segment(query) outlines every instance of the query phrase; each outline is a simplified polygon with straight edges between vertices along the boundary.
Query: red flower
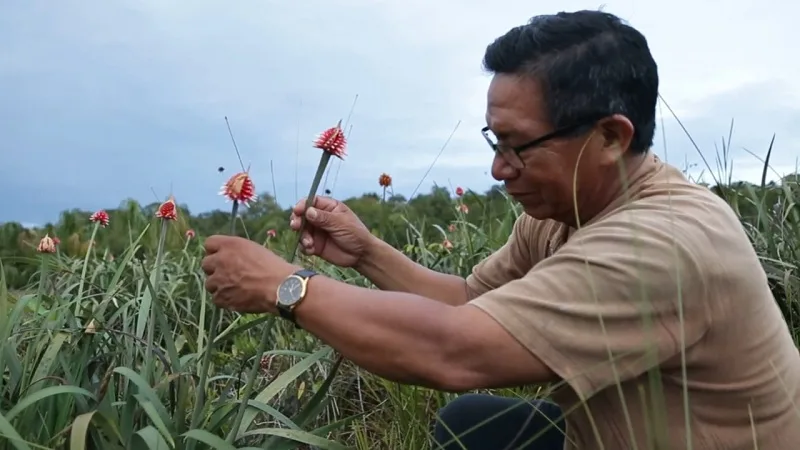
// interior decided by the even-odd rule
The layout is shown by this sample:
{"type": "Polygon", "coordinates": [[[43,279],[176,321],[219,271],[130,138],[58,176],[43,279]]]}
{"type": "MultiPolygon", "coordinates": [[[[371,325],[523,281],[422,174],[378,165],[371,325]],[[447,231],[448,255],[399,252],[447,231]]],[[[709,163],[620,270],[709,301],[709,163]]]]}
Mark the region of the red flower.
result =
{"type": "Polygon", "coordinates": [[[267,236],[270,238],[275,238],[277,234],[276,230],[275,229],[271,229],[267,231],[267,236]]]}
{"type": "Polygon", "coordinates": [[[51,238],[56,246],[60,244],[60,239],[57,237],[55,236],[51,238]]]}
{"type": "Polygon", "coordinates": [[[237,201],[245,205],[254,200],[255,196],[255,188],[251,178],[247,172],[241,172],[232,176],[222,187],[220,194],[232,201],[237,201]]]}
{"type": "Polygon", "coordinates": [[[445,249],[448,250],[452,250],[454,246],[453,246],[452,242],[447,239],[445,239],[442,244],[445,249]]]}
{"type": "Polygon", "coordinates": [[[313,142],[313,146],[341,159],[346,155],[346,139],[343,131],[341,128],[341,119],[336,126],[328,129],[319,135],[313,142]]]}
{"type": "Polygon", "coordinates": [[[187,231],[186,229],[185,236],[187,240],[189,240],[195,237],[196,234],[194,230],[192,229],[188,229],[187,231]]]}
{"type": "Polygon", "coordinates": [[[156,213],[156,217],[160,218],[164,220],[177,220],[177,209],[174,198],[173,196],[170,196],[169,199],[160,205],[156,213]]]}
{"type": "Polygon", "coordinates": [[[391,176],[385,173],[383,173],[379,178],[379,186],[386,188],[387,187],[391,186],[392,182],[392,180],[391,176]]]}
{"type": "Polygon", "coordinates": [[[91,215],[89,219],[90,222],[99,223],[103,227],[108,226],[110,222],[110,218],[107,212],[103,210],[99,210],[91,215]]]}
{"type": "Polygon", "coordinates": [[[37,247],[37,251],[41,253],[55,253],[56,249],[55,244],[52,238],[51,239],[47,233],[40,241],[37,247]]]}
{"type": "Polygon", "coordinates": [[[455,192],[458,197],[463,196],[464,192],[463,188],[461,188],[460,186],[456,188],[455,192]]]}

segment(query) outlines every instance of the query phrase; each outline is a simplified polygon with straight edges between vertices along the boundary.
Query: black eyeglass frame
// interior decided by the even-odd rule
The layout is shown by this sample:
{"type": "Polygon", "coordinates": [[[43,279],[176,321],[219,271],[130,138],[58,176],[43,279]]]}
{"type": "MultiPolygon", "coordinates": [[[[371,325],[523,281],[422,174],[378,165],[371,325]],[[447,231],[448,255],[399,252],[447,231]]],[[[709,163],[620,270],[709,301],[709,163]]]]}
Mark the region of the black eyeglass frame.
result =
{"type": "Polygon", "coordinates": [[[494,151],[501,154],[509,152],[513,152],[517,157],[523,169],[524,161],[521,156],[521,153],[532,148],[540,146],[543,143],[553,139],[568,136],[582,128],[592,125],[603,117],[598,118],[593,118],[581,121],[571,125],[559,128],[538,138],[521,145],[512,147],[501,147],[496,143],[491,140],[487,133],[491,129],[487,126],[481,129],[481,133],[487,142],[494,151]]]}

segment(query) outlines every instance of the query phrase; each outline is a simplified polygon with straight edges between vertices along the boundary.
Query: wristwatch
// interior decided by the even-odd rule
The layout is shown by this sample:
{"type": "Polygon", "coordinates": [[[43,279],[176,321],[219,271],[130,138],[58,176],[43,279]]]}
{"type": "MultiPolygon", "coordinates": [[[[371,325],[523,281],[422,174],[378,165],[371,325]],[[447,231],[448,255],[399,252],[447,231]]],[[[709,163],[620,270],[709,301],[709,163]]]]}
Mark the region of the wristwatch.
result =
{"type": "Polygon", "coordinates": [[[309,269],[302,269],[287,277],[280,285],[277,290],[277,309],[281,317],[293,323],[299,328],[295,320],[294,310],[304,299],[307,292],[307,284],[309,279],[318,274],[314,271],[309,269]]]}

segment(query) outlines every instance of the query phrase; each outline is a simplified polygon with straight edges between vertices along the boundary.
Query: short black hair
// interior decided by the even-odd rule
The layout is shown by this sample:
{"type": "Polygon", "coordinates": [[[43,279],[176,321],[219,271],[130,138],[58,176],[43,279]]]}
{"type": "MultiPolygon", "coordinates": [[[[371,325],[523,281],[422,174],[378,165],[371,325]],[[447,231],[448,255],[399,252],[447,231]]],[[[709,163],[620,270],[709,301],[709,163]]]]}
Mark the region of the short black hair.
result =
{"type": "Polygon", "coordinates": [[[582,10],[533,17],[527,24],[513,28],[488,46],[483,61],[484,68],[493,73],[525,75],[531,76],[543,86],[546,111],[552,125],[556,127],[570,126],[588,118],[614,114],[624,114],[634,125],[635,131],[631,144],[631,151],[644,154],[652,144],[655,131],[655,113],[658,95],[658,77],[657,66],[651,54],[645,36],[614,15],[600,11],[582,10]]]}

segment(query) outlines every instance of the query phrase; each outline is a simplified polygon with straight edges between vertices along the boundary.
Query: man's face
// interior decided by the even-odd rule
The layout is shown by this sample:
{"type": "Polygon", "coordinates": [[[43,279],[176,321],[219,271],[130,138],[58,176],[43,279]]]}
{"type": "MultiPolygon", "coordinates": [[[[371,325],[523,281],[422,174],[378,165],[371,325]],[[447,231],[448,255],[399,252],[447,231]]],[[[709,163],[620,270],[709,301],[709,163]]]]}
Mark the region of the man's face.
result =
{"type": "MultiPolygon", "coordinates": [[[[492,166],[492,174],[495,179],[504,183],[509,194],[522,205],[527,214],[537,219],[553,219],[570,224],[575,219],[575,199],[580,212],[582,206],[591,202],[594,196],[593,187],[599,182],[607,163],[598,156],[603,146],[602,132],[592,134],[591,130],[576,137],[555,138],[523,151],[519,156],[525,167],[516,167],[503,156],[496,152],[492,166]],[[575,182],[577,189],[573,188],[575,182]]],[[[497,73],[489,86],[486,118],[487,124],[501,146],[512,147],[520,146],[554,131],[545,110],[543,97],[537,83],[532,79],[497,73]]]]}

